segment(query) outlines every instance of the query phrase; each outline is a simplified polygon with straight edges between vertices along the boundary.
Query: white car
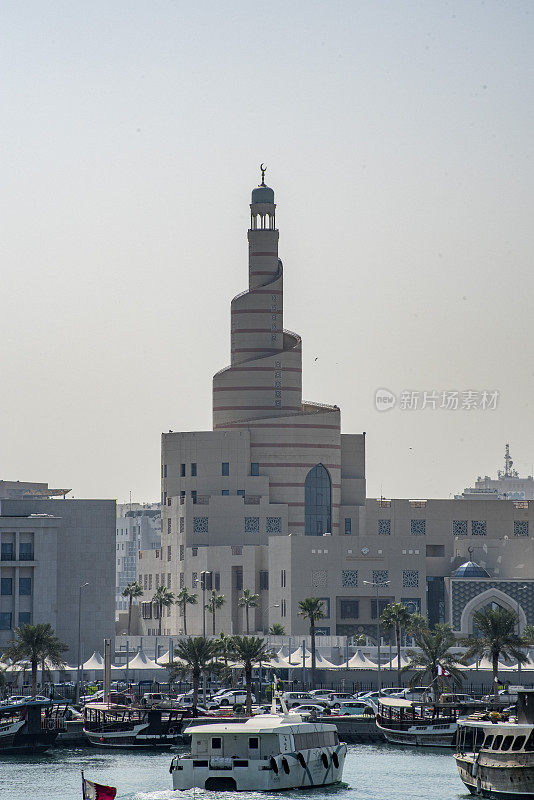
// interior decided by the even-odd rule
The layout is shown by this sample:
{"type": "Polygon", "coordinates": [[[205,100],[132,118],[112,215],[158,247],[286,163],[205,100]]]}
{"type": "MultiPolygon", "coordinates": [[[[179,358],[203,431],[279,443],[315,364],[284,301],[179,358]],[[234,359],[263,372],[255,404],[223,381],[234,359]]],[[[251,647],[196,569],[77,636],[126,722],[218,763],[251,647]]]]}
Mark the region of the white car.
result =
{"type": "MultiPolygon", "coordinates": [[[[230,690],[223,693],[224,694],[217,695],[207,701],[208,708],[232,707],[237,704],[245,704],[247,696],[245,690],[239,689],[241,690],[230,690]]],[[[251,696],[251,702],[256,704],[256,699],[253,693],[251,696]]]]}
{"type": "Polygon", "coordinates": [[[339,709],[334,710],[333,713],[342,716],[374,716],[376,713],[376,709],[374,708],[372,703],[365,700],[348,699],[343,701],[339,709]]]}
{"type": "Polygon", "coordinates": [[[303,704],[292,707],[292,712],[305,716],[323,716],[331,713],[329,709],[319,704],[307,703],[308,704],[303,704]]]}
{"type": "Polygon", "coordinates": [[[352,694],[349,692],[331,692],[326,699],[330,707],[330,708],[337,709],[342,705],[345,700],[352,699],[352,694]]]}
{"type": "Polygon", "coordinates": [[[304,703],[313,703],[314,699],[311,694],[304,692],[285,692],[282,694],[282,698],[285,702],[288,708],[292,708],[296,706],[300,705],[304,703]]]}

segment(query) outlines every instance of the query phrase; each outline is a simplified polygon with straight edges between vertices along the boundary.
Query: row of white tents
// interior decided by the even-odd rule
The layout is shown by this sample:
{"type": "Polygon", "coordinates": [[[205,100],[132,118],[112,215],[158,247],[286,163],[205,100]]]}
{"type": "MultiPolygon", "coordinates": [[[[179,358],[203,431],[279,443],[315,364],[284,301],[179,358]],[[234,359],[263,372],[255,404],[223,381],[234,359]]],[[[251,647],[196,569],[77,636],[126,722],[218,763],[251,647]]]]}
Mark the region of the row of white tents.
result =
{"type": "MultiPolygon", "coordinates": [[[[111,666],[112,674],[117,678],[117,673],[124,674],[126,670],[131,674],[164,672],[171,658],[168,651],[158,658],[157,662],[146,655],[142,649],[124,664],[111,666]]],[[[286,648],[281,648],[275,655],[261,665],[266,669],[299,669],[311,667],[311,650],[299,648],[290,654],[286,648]]],[[[316,669],[321,670],[337,670],[344,669],[373,671],[378,669],[378,664],[358,649],[350,659],[339,664],[335,664],[316,651],[316,669]]],[[[82,665],[83,673],[96,673],[104,670],[104,657],[96,651],[82,665]]],[[[486,657],[467,666],[457,663],[461,670],[492,671],[491,661],[486,657]]],[[[29,671],[30,663],[23,662],[6,667],[6,672],[17,673],[29,671]]],[[[398,670],[398,658],[396,656],[381,665],[381,670],[398,670]]],[[[518,664],[510,665],[498,662],[499,672],[519,672],[518,664]]],[[[534,657],[530,651],[527,664],[521,666],[521,671],[534,671],[534,657]]],[[[59,671],[77,673],[77,666],[65,666],[59,671]]],[[[45,662],[45,668],[51,672],[58,672],[58,668],[49,662],[45,662]]],[[[408,667],[409,662],[401,655],[400,668],[408,667]]],[[[229,661],[227,665],[231,668],[240,668],[239,662],[229,661]]],[[[179,659],[174,659],[174,663],[180,663],[179,659]]]]}

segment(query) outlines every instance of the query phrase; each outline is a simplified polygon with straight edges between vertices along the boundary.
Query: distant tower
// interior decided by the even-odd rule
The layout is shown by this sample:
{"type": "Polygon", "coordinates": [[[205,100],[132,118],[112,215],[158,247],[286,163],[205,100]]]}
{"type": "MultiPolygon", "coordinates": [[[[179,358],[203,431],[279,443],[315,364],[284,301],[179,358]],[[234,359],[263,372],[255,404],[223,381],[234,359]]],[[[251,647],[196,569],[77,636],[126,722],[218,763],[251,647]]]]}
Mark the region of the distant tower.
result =
{"type": "Polygon", "coordinates": [[[515,478],[519,477],[517,470],[512,469],[514,463],[510,456],[510,447],[508,442],[505,446],[505,470],[498,470],[498,478],[515,478]]]}

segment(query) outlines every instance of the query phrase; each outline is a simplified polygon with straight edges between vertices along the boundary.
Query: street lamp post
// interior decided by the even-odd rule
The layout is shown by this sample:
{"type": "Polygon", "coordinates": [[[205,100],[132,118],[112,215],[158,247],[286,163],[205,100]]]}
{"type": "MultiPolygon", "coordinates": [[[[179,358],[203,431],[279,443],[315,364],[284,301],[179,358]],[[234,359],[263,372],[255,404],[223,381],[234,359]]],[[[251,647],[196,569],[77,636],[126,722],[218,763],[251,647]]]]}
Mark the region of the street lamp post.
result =
{"type": "Polygon", "coordinates": [[[381,661],[380,624],[379,601],[379,592],[381,587],[385,587],[389,585],[389,581],[363,581],[364,584],[371,586],[376,589],[376,604],[377,626],[377,659],[378,663],[377,682],[377,686],[379,694],[381,690],[381,661]]]}
{"type": "MultiPolygon", "coordinates": [[[[519,599],[522,591],[527,589],[527,586],[518,586],[517,609],[517,615],[518,619],[517,626],[517,631],[519,637],[520,635],[520,601],[519,599]]],[[[521,675],[521,664],[518,660],[518,680],[520,683],[521,675]]]]}
{"type": "Polygon", "coordinates": [[[78,635],[77,658],[77,673],[76,696],[76,702],[79,703],[80,693],[81,669],[81,611],[82,589],[88,586],[88,582],[85,583],[79,587],[78,618],[78,635]]]}
{"type": "MultiPolygon", "coordinates": [[[[205,639],[206,635],[206,605],[205,601],[206,587],[206,578],[209,573],[207,571],[203,571],[200,573],[202,596],[202,634],[205,639]]],[[[203,691],[203,705],[206,706],[207,688],[207,680],[205,671],[204,670],[202,683],[203,691]]]]}
{"type": "MultiPolygon", "coordinates": [[[[266,611],[267,619],[267,626],[268,626],[269,621],[269,617],[268,613],[271,608],[279,608],[280,606],[279,602],[268,606],[265,611],[266,611]]],[[[267,633],[269,629],[268,627],[267,627],[267,633]]]]}
{"type": "Polygon", "coordinates": [[[206,635],[206,610],[205,606],[206,584],[206,577],[208,574],[207,570],[200,573],[201,582],[202,598],[202,634],[204,638],[206,635]]]}

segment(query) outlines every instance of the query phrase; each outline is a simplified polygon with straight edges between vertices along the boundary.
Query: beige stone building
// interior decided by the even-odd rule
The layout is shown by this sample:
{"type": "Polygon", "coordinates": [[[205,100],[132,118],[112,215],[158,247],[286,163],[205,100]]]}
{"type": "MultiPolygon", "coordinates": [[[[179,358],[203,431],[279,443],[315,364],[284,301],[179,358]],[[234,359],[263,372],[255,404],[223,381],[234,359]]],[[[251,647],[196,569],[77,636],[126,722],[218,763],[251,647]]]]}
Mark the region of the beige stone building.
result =
{"type": "MultiPolygon", "coordinates": [[[[216,632],[243,633],[246,619],[238,601],[247,588],[260,596],[258,607],[251,610],[250,631],[266,631],[274,623],[281,623],[289,635],[306,634],[306,624],[298,615],[298,602],[309,595],[323,598],[326,615],[318,627],[321,635],[375,635],[377,615],[388,602],[402,600],[412,610],[427,614],[432,622],[449,619],[460,632],[469,628],[473,610],[492,601],[519,607],[524,621],[534,622],[534,599],[531,503],[483,498],[444,500],[365,500],[365,434],[342,434],[340,408],[302,400],[301,337],[283,328],[283,266],[279,256],[273,191],[263,183],[253,191],[250,209],[248,289],[231,301],[231,363],[213,377],[213,431],[163,434],[161,447],[162,515],[162,548],[140,553],[138,577],[145,590],[140,633],[154,636],[159,626],[150,599],[162,583],[176,593],[184,586],[198,595],[199,602],[187,609],[188,634],[203,632],[202,587],[222,593],[226,601],[216,617],[216,632]],[[482,574],[452,577],[459,564],[476,559],[482,574]],[[471,604],[467,618],[463,613],[462,599],[471,604]]],[[[171,636],[183,632],[183,619],[176,605],[163,613],[162,634],[171,636]]],[[[206,633],[212,633],[212,618],[205,617],[206,633]]]]}

